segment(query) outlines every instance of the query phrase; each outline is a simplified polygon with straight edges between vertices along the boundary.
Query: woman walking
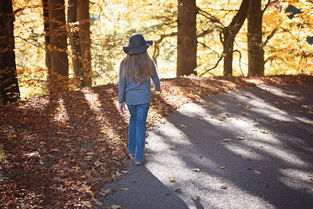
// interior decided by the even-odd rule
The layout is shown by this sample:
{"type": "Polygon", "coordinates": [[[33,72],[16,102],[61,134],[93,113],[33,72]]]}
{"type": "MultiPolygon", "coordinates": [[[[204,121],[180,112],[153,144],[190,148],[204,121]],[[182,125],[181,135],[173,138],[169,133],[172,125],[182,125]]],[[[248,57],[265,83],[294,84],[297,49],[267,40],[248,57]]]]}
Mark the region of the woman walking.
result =
{"type": "Polygon", "coordinates": [[[132,35],[129,39],[129,44],[123,47],[124,52],[127,54],[120,64],[118,90],[119,109],[124,114],[125,102],[130,113],[130,118],[128,132],[128,144],[127,151],[134,157],[136,166],[144,163],[144,151],[146,131],[146,121],[151,98],[150,85],[150,77],[152,78],[155,88],[155,90],[160,92],[160,83],[158,75],[156,71],[156,67],[146,50],[154,43],[151,41],[146,41],[141,33],[132,35]]]}

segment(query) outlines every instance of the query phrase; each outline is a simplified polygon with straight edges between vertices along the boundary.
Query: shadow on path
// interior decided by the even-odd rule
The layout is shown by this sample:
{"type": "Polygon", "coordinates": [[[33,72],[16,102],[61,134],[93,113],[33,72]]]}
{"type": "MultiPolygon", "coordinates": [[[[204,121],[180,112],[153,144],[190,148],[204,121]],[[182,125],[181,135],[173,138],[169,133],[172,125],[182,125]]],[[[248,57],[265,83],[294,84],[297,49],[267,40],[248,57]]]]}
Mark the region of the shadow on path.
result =
{"type": "Polygon", "coordinates": [[[147,164],[143,167],[136,167],[129,165],[131,173],[110,184],[105,188],[115,188],[116,192],[102,199],[108,204],[121,204],[125,209],[194,208],[292,208],[311,209],[313,204],[313,144],[312,140],[313,132],[313,111],[309,108],[313,107],[313,83],[298,85],[264,86],[239,90],[217,95],[198,102],[185,105],[176,112],[167,117],[167,122],[156,127],[150,134],[147,140],[148,144],[146,150],[147,164]],[[121,187],[128,187],[128,191],[121,191],[121,187]],[[169,182],[168,178],[175,178],[175,182],[169,182]]]}

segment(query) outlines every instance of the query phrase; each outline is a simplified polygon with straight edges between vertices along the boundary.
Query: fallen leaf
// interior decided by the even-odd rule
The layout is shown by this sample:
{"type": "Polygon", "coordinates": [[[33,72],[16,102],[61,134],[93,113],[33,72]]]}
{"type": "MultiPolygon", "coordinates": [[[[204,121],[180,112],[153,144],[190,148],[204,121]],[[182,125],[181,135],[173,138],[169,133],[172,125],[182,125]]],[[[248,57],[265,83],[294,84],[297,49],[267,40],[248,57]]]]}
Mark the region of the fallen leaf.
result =
{"type": "Polygon", "coordinates": [[[73,182],[69,180],[65,180],[64,183],[65,186],[68,186],[72,184],[73,182]]]}
{"type": "Polygon", "coordinates": [[[100,205],[100,206],[104,204],[95,198],[92,198],[92,201],[94,201],[96,205],[100,205]]]}
{"type": "Polygon", "coordinates": [[[225,189],[225,190],[229,188],[229,186],[225,184],[220,186],[221,189],[225,189]]]}
{"type": "Polygon", "coordinates": [[[108,188],[110,189],[107,189],[98,193],[101,194],[99,195],[106,196],[113,193],[112,189],[108,188]]]}
{"type": "Polygon", "coordinates": [[[174,145],[172,146],[168,149],[175,150],[176,148],[176,146],[174,145]]]}
{"type": "Polygon", "coordinates": [[[90,187],[86,186],[84,186],[84,192],[90,195],[90,196],[94,196],[94,194],[91,190],[90,187]]]}
{"type": "Polygon", "coordinates": [[[36,152],[33,152],[25,154],[24,155],[28,157],[40,157],[40,155],[38,151],[34,151],[36,152]]]}
{"type": "Polygon", "coordinates": [[[193,168],[192,170],[196,172],[200,172],[200,168],[193,168]]]}
{"type": "Polygon", "coordinates": [[[265,130],[261,130],[260,132],[264,134],[268,134],[269,133],[265,130]]]}
{"type": "Polygon", "coordinates": [[[254,150],[250,148],[246,149],[250,152],[254,152],[254,150]]]}
{"type": "Polygon", "coordinates": [[[258,170],[254,170],[254,173],[258,175],[259,175],[263,174],[259,171],[258,170]]]}
{"type": "Polygon", "coordinates": [[[80,203],[89,208],[93,207],[92,206],[92,203],[89,201],[84,201],[80,203]]]}
{"type": "Polygon", "coordinates": [[[122,206],[120,205],[111,205],[111,206],[107,208],[109,209],[122,209],[122,206]]]}
{"type": "Polygon", "coordinates": [[[223,139],[223,142],[231,142],[233,140],[230,138],[227,138],[223,139]]]}
{"type": "Polygon", "coordinates": [[[12,134],[7,137],[13,139],[17,138],[17,134],[12,134]]]}
{"type": "Polygon", "coordinates": [[[128,191],[130,189],[126,188],[119,188],[124,191],[128,191]]]}
{"type": "Polygon", "coordinates": [[[216,117],[216,118],[221,121],[225,121],[223,120],[227,119],[228,115],[226,113],[222,113],[220,114],[216,117]]]}
{"type": "Polygon", "coordinates": [[[223,169],[227,166],[224,165],[219,166],[220,169],[223,169]]]}
{"type": "Polygon", "coordinates": [[[175,182],[177,180],[175,178],[171,177],[167,179],[171,182],[175,182]]]}
{"type": "Polygon", "coordinates": [[[175,191],[178,192],[182,192],[181,188],[176,188],[175,191]]]}
{"type": "Polygon", "coordinates": [[[234,138],[238,140],[243,140],[245,139],[241,136],[235,136],[234,138]]]}

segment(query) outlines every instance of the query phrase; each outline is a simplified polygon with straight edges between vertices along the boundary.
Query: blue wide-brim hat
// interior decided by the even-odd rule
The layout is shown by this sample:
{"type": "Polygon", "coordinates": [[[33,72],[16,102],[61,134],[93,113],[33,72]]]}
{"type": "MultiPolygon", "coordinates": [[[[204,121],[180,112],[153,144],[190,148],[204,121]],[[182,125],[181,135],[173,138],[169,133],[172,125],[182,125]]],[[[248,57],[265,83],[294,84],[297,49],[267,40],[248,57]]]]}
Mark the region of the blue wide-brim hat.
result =
{"type": "Polygon", "coordinates": [[[144,53],[152,44],[153,46],[153,41],[151,40],[145,40],[142,34],[138,33],[131,35],[129,39],[129,44],[124,46],[123,45],[123,49],[125,53],[130,55],[144,53]]]}

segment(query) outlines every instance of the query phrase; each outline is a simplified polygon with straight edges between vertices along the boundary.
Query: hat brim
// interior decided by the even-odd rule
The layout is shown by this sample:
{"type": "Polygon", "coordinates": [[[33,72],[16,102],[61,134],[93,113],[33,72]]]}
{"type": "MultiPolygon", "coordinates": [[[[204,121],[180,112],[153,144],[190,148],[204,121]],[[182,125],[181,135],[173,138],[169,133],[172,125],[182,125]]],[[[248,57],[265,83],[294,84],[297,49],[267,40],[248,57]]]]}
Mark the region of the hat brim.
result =
{"type": "Polygon", "coordinates": [[[139,47],[135,48],[129,48],[129,46],[127,45],[123,46],[123,51],[127,54],[131,54],[129,55],[144,53],[152,44],[153,46],[153,42],[152,40],[148,40],[145,42],[147,43],[139,47]]]}

